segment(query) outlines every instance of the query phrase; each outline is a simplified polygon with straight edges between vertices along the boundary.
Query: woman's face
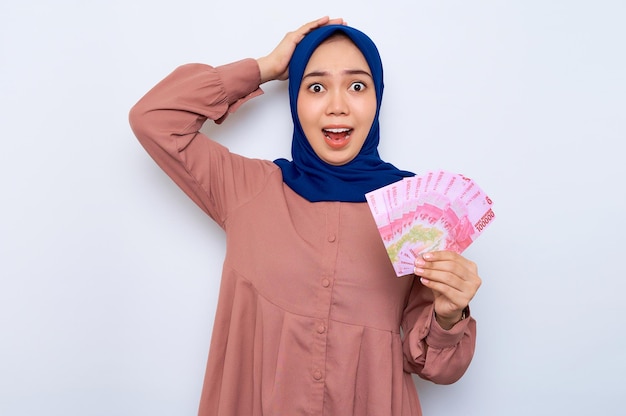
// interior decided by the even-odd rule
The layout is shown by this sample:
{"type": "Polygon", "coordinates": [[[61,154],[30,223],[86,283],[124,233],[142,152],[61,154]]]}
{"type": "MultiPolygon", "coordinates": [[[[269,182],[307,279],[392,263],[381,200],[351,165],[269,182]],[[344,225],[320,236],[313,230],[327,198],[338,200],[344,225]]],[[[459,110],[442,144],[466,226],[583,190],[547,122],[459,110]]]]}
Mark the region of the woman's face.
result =
{"type": "Polygon", "coordinates": [[[361,150],[375,117],[377,107],[375,90],[370,69],[363,55],[357,47],[345,36],[334,36],[323,42],[313,53],[304,71],[297,99],[297,113],[304,133],[315,153],[326,163],[337,166],[345,164],[354,159],[361,150]]]}

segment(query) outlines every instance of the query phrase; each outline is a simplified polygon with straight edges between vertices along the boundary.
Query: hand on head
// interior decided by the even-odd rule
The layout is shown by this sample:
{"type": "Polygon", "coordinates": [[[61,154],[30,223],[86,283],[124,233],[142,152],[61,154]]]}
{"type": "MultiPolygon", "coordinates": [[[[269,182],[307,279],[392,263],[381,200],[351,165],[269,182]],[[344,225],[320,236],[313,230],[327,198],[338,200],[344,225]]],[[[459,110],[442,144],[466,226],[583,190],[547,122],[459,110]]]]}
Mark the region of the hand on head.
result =
{"type": "Polygon", "coordinates": [[[305,24],[295,31],[288,32],[282,40],[271,53],[261,58],[257,59],[261,74],[261,84],[273,80],[286,80],[288,77],[288,66],[296,46],[308,33],[317,28],[322,26],[334,24],[347,24],[342,18],[331,19],[327,16],[305,24]]]}

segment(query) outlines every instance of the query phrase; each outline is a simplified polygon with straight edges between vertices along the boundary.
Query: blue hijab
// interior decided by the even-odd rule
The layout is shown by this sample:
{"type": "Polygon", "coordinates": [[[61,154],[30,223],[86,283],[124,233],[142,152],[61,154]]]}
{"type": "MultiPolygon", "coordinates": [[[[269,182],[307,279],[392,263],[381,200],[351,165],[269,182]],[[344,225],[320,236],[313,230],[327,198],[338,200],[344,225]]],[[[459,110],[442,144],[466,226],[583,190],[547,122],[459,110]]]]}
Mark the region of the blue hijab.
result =
{"type": "Polygon", "coordinates": [[[379,115],[383,90],[383,72],[381,59],[374,43],[367,35],[351,27],[340,25],[330,25],[318,28],[306,35],[296,48],[289,64],[289,93],[291,112],[294,125],[294,130],[291,150],[293,161],[278,159],[273,161],[281,168],[284,182],[299,195],[312,202],[325,201],[365,202],[365,193],[397,181],[415,173],[399,170],[394,166],[381,160],[377,149],[379,142],[379,115]],[[310,145],[304,133],[297,115],[297,100],[301,82],[306,65],[316,48],[326,39],[336,32],[341,32],[350,38],[363,54],[371,70],[376,90],[377,106],[375,118],[367,137],[360,152],[352,161],[340,166],[330,165],[319,158],[310,145]]]}

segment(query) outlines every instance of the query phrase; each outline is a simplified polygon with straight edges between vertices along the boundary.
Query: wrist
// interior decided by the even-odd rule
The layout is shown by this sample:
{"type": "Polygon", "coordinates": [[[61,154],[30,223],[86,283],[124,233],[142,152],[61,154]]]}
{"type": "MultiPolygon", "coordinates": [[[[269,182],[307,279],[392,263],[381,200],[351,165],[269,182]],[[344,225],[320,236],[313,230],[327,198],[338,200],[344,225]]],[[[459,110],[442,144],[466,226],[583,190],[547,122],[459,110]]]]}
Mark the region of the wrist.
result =
{"type": "Polygon", "coordinates": [[[256,60],[259,68],[260,74],[260,83],[262,84],[266,82],[278,79],[279,74],[276,71],[271,60],[266,56],[265,57],[257,58],[256,60]]]}
{"type": "Polygon", "coordinates": [[[270,80],[269,77],[268,69],[266,63],[266,59],[267,58],[263,57],[262,58],[258,58],[256,59],[260,74],[260,83],[262,84],[270,80]]]}
{"type": "Polygon", "coordinates": [[[435,311],[435,318],[437,322],[444,330],[448,330],[455,326],[456,324],[465,319],[468,314],[468,306],[459,312],[449,317],[445,317],[438,315],[435,311]]]}

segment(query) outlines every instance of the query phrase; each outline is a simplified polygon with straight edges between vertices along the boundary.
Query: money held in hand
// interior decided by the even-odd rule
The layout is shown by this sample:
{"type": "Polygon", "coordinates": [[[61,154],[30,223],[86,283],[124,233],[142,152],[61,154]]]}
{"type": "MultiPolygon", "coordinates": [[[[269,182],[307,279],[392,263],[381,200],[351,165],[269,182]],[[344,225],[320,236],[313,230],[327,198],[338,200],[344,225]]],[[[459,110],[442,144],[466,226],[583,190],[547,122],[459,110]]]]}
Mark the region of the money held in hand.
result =
{"type": "Polygon", "coordinates": [[[398,277],[413,273],[414,261],[417,256],[425,252],[439,250],[448,250],[461,253],[479,236],[495,217],[492,207],[492,201],[484,191],[471,179],[463,175],[440,170],[407,178],[367,193],[365,196],[394,269],[398,277]]]}

